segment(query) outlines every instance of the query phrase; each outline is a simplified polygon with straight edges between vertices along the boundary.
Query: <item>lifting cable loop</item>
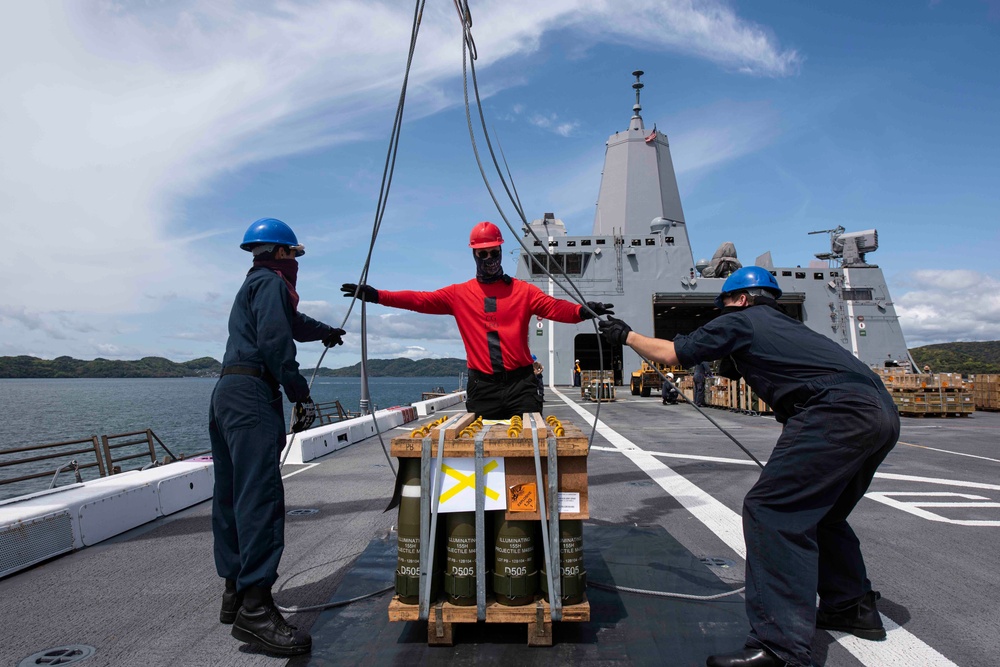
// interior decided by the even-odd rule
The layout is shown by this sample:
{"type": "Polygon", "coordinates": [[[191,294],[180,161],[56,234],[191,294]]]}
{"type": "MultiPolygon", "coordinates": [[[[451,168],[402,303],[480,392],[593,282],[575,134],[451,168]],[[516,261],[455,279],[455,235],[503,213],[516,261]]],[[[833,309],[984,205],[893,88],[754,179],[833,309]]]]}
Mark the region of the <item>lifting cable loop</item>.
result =
{"type": "MultiPolygon", "coordinates": [[[[532,263],[583,307],[589,310],[584,295],[567,274],[564,267],[557,264],[557,269],[565,283],[553,276],[546,266],[542,265],[522,240],[504,213],[490,185],[481,161],[476,143],[472,122],[468,92],[467,52],[474,47],[471,37],[471,15],[466,22],[458,0],[453,0],[463,23],[463,88],[468,128],[473,149],[480,172],[489,193],[502,219],[532,263]]],[[[501,182],[511,202],[518,214],[527,232],[540,247],[547,247],[532,229],[525,216],[511,178],[511,187],[507,185],[490,142],[478,88],[474,62],[469,61],[468,68],[472,75],[473,86],[478,113],[480,118],[486,144],[501,182]]],[[[752,460],[763,469],[763,464],[741,443],[699,407],[691,403],[693,407],[739,447],[752,460]]],[[[603,350],[603,341],[597,326],[597,315],[591,311],[595,332],[597,336],[600,369],[604,371],[603,350]]],[[[601,403],[599,396],[588,443],[588,451],[592,444],[600,414],[601,403]]],[[[652,366],[670,388],[674,386],[659,369],[652,366]]],[[[475,60],[474,52],[471,61],[475,60]]],[[[468,12],[466,0],[465,7],[468,12]]]]}
{"type": "MultiPolygon", "coordinates": [[[[469,71],[471,71],[476,105],[486,144],[498,176],[510,201],[528,233],[542,247],[546,247],[528,223],[511,177],[511,183],[509,187],[500,168],[490,140],[479,92],[474,62],[476,58],[475,45],[471,35],[471,16],[469,12],[467,0],[462,2],[465,8],[464,13],[458,0],[453,0],[463,27],[463,50],[462,54],[463,74],[463,93],[465,110],[471,145],[485,186],[501,218],[528,258],[550,279],[562,288],[567,294],[583,308],[589,311],[593,319],[594,332],[597,337],[600,371],[604,371],[603,341],[597,325],[597,314],[590,310],[583,294],[566,273],[564,267],[559,266],[558,271],[564,281],[556,278],[547,267],[542,265],[525,244],[507,217],[490,184],[479,154],[472,122],[468,87],[469,71]]],[[[592,445],[601,408],[601,402],[599,399],[588,439],[588,451],[592,445]]]]}
{"type": "MultiPolygon", "coordinates": [[[[411,34],[405,69],[385,163],[382,178],[370,243],[361,274],[357,282],[359,291],[366,282],[372,254],[385,212],[392,180],[400,136],[407,86],[423,12],[426,0],[415,0],[411,34]]],[[[380,443],[390,468],[395,475],[395,469],[386,448],[373,411],[372,416],[380,443]]],[[[356,291],[350,302],[340,327],[344,329],[359,295],[356,291]]],[[[311,376],[309,383],[310,390],[328,348],[324,348],[311,376]]],[[[367,360],[363,355],[362,364],[367,366],[367,360]]]]}

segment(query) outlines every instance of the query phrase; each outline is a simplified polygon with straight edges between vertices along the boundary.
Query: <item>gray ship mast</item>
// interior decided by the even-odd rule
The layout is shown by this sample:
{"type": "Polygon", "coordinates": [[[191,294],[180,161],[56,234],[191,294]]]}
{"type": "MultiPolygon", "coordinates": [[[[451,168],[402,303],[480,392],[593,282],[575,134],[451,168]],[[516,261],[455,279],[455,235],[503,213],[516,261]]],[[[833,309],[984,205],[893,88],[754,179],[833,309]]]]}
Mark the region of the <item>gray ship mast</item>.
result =
{"type": "Polygon", "coordinates": [[[623,132],[617,132],[608,139],[604,166],[592,234],[596,236],[648,235],[654,220],[666,227],[684,225],[685,222],[667,137],[654,126],[650,132],[646,130],[641,113],[640,94],[644,85],[640,79],[644,72],[637,70],[632,73],[636,80],[632,85],[635,92],[635,102],[628,128],[623,132]]]}

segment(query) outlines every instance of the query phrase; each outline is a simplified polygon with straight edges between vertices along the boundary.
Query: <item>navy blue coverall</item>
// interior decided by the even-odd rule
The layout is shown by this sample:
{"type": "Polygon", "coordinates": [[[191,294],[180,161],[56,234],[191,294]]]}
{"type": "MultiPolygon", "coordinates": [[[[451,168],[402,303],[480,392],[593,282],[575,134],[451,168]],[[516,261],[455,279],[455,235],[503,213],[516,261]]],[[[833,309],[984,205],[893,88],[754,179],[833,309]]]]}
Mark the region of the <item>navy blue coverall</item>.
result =
{"type": "Polygon", "coordinates": [[[286,434],[279,384],[292,402],[309,400],[307,380],[299,373],[294,342],[320,341],[332,328],[295,311],[284,280],[268,268],[252,268],[235,299],[229,319],[229,336],[223,363],[223,374],[213,391],[209,419],[215,478],[213,513],[214,555],[219,576],[236,581],[238,592],[252,586],[270,588],[277,578],[277,569],[284,547],[284,495],[279,466],[286,434]],[[253,374],[226,374],[233,366],[253,374]]]}
{"type": "Polygon", "coordinates": [[[857,536],[845,520],[869,486],[877,468],[895,444],[899,435],[899,415],[888,392],[870,369],[841,346],[768,305],[758,305],[719,316],[690,335],[678,335],[674,341],[676,356],[685,367],[707,360],[723,359],[719,373],[734,380],[740,376],[771,406],[783,430],[758,480],[744,499],[743,522],[746,551],[746,607],[751,629],[747,646],[765,647],[793,665],[810,665],[810,645],[815,632],[817,591],[822,609],[839,612],[871,590],[857,536]]]}

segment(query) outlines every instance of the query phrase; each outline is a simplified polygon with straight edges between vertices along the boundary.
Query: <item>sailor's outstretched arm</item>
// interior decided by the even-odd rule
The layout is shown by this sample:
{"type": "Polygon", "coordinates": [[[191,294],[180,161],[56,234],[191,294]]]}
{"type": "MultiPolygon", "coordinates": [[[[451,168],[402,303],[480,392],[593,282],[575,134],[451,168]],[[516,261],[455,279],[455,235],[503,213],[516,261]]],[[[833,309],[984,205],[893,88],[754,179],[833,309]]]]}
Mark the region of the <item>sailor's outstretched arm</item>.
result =
{"type": "Polygon", "coordinates": [[[678,361],[673,342],[653,337],[648,337],[633,331],[629,325],[622,320],[609,316],[607,320],[599,321],[599,327],[603,336],[613,343],[630,347],[645,358],[670,365],[677,365],[678,361]]]}

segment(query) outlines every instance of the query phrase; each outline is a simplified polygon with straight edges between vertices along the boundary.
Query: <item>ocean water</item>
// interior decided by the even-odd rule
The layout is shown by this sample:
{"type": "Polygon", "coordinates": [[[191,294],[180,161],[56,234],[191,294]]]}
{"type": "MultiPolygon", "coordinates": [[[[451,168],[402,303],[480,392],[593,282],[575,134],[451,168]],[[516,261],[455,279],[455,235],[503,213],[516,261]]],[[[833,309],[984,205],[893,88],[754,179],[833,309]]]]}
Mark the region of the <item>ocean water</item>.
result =
{"type": "MultiPolygon", "coordinates": [[[[0,450],[151,429],[173,453],[188,455],[209,450],[208,413],[211,394],[217,380],[213,378],[167,378],[163,379],[0,379],[0,450]]],[[[451,391],[458,387],[458,377],[369,378],[370,401],[375,409],[410,404],[421,399],[421,393],[439,388],[451,391]]],[[[312,398],[319,403],[338,399],[346,410],[358,411],[360,399],[360,380],[356,378],[331,378],[317,377],[312,385],[312,398]]],[[[0,466],[0,480],[36,472],[51,471],[75,457],[81,464],[94,462],[92,453],[14,466],[0,466]]],[[[0,486],[0,499],[48,488],[51,476],[0,486]]],[[[0,464],[19,458],[38,456],[41,452],[0,455],[0,464]]],[[[59,485],[73,483],[72,471],[59,475],[59,485]]],[[[81,471],[84,480],[99,477],[97,468],[81,471]]],[[[140,467],[141,458],[123,463],[125,469],[140,467]]],[[[286,423],[291,411],[291,405],[285,401],[286,423]]],[[[166,453],[157,447],[158,460],[166,453]]],[[[84,448],[86,444],[63,449],[84,448]]]]}

